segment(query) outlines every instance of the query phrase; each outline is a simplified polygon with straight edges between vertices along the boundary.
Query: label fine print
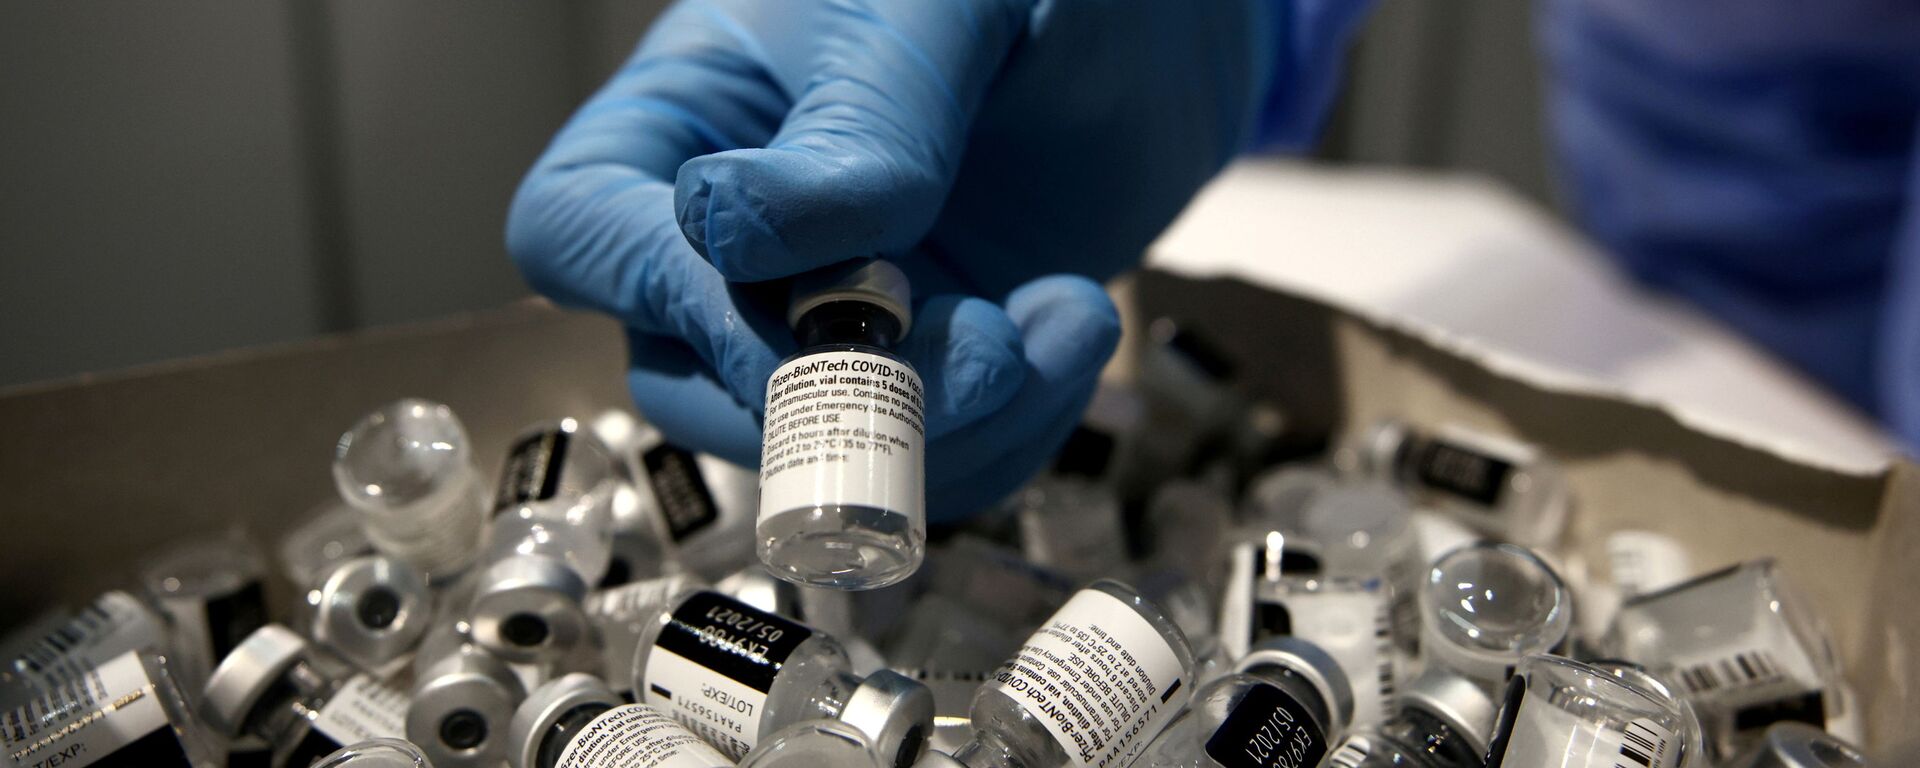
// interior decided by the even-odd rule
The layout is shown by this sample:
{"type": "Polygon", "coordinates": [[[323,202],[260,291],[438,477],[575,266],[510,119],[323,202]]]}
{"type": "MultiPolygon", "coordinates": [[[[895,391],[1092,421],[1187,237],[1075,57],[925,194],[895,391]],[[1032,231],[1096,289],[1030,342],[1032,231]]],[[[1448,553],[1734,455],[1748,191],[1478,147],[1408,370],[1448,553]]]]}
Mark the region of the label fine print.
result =
{"type": "Polygon", "coordinates": [[[837,350],[803,356],[778,367],[769,382],[761,471],[761,520],[794,509],[839,505],[863,506],[900,513],[917,520],[924,516],[924,433],[922,381],[909,365],[881,355],[837,350]]]}
{"type": "Polygon", "coordinates": [[[345,745],[381,738],[405,738],[405,716],[409,703],[406,694],[364,675],[355,675],[329,699],[314,722],[314,729],[345,745]]]}
{"type": "Polygon", "coordinates": [[[809,628],[716,593],[702,592],[690,596],[678,607],[648,654],[643,691],[638,691],[645,703],[671,716],[736,761],[757,743],[766,700],[775,678],[795,649],[813,634],[809,628]]]}
{"type": "Polygon", "coordinates": [[[1021,705],[1053,735],[1076,768],[1105,768],[1130,764],[1180,707],[1185,672],[1177,654],[1160,632],[1127,603],[1107,593],[1083,589],[1055,614],[987,684],[1021,705]]]}
{"type": "Polygon", "coordinates": [[[59,690],[50,691],[0,718],[0,740],[10,764],[40,768],[79,768],[112,760],[112,764],[190,768],[190,764],[168,721],[153,682],[147,676],[138,652],[130,652],[98,666],[59,690]]]}
{"type": "Polygon", "coordinates": [[[678,723],[646,704],[629,704],[604,712],[571,740],[557,761],[556,768],[730,768],[734,763],[678,723]]]}

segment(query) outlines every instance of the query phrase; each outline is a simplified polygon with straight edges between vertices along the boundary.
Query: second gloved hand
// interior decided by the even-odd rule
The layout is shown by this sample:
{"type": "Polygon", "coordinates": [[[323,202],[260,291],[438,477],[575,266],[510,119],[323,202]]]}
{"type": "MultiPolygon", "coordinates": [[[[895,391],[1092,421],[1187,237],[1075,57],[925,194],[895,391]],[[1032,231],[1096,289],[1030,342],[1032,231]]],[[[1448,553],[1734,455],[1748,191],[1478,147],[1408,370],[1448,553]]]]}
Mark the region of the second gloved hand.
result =
{"type": "Polygon", "coordinates": [[[767,376],[795,346],[781,321],[785,277],[850,258],[890,257],[908,271],[916,296],[915,328],[902,351],[927,383],[928,507],[934,519],[948,519],[991,504],[1043,465],[1077,420],[1119,333],[1116,312],[1096,283],[1130,266],[1197,188],[1249,141],[1263,112],[1271,135],[1291,136],[1318,122],[1342,36],[1361,4],[1349,1],[969,0],[894,3],[877,0],[681,0],[658,21],[630,60],[565,126],[518,190],[509,218],[508,247],[534,287],[563,303],[609,311],[631,329],[631,389],[640,408],[677,442],[750,465],[757,461],[767,376]]]}

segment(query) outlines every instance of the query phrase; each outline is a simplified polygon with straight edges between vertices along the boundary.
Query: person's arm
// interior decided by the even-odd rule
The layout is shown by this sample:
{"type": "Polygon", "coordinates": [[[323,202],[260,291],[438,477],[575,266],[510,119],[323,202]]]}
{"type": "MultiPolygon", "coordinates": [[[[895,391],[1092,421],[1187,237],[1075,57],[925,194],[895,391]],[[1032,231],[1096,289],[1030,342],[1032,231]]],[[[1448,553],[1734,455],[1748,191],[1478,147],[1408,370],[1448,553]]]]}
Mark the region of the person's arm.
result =
{"type": "Polygon", "coordinates": [[[1199,187],[1249,142],[1261,105],[1313,123],[1312,108],[1285,109],[1292,93],[1321,104],[1337,44],[1321,33],[1353,0],[952,0],[681,0],[656,23],[629,62],[569,120],[523,182],[508,216],[508,248],[533,286],[562,303],[606,311],[628,326],[632,352],[629,382],[639,408],[673,440],[750,466],[757,462],[767,376],[795,345],[782,322],[780,280],[815,267],[875,255],[893,260],[911,276],[916,305],[914,328],[902,351],[926,381],[928,509],[932,518],[952,518],[996,501],[1041,467],[1077,421],[1119,336],[1118,316],[1098,283],[1131,265],[1199,187]]]}
{"type": "Polygon", "coordinates": [[[1888,415],[1896,405],[1878,385],[1880,366],[1904,363],[1880,356],[1888,311],[1913,294],[1888,299],[1889,266],[1901,220],[1912,205],[1907,177],[1912,164],[1920,86],[1920,6],[1863,0],[1808,5],[1794,0],[1716,0],[1679,4],[1657,0],[1544,0],[1540,20],[1550,59],[1549,92],[1555,145],[1574,217],[1623,265],[1646,282],[1689,298],[1869,411],[1888,415]]]}

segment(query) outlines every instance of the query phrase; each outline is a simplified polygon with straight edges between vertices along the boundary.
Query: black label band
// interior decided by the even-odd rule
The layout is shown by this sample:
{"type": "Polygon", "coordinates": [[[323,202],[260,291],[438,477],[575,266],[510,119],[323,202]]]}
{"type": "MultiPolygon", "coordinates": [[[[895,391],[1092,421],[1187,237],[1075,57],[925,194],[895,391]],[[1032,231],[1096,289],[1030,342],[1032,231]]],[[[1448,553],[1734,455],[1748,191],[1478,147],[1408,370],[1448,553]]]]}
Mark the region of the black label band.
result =
{"type": "Polygon", "coordinates": [[[764,612],[721,594],[710,592],[699,592],[685,600],[677,609],[655,643],[656,647],[670,651],[715,672],[763,693],[770,691],[774,679],[792,652],[813,634],[809,628],[779,616],[764,612]]]}
{"type": "Polygon", "coordinates": [[[341,749],[345,746],[317,730],[309,726],[306,734],[294,748],[282,763],[287,768],[308,768],[322,759],[341,749]]]}
{"type": "Polygon", "coordinates": [[[254,579],[233,592],[211,599],[206,603],[205,610],[214,663],[221,661],[243,640],[265,624],[267,611],[262,583],[254,579]]]}
{"type": "Polygon", "coordinates": [[[496,513],[520,504],[549,499],[557,494],[561,472],[572,436],[564,430],[550,429],[523,437],[512,446],[502,473],[494,508],[496,513]]]}
{"type": "Polygon", "coordinates": [[[1438,440],[1431,440],[1416,448],[1413,455],[1415,475],[1423,485],[1490,507],[1498,505],[1508,477],[1514,472],[1514,466],[1507,461],[1466,448],[1438,440]]]}
{"type": "Polygon", "coordinates": [[[709,487],[698,467],[694,453],[670,444],[663,443],[641,454],[641,461],[647,473],[647,480],[665,516],[671,539],[677,543],[713,524],[719,518],[719,511],[709,487]]]}
{"type": "MultiPolygon", "coordinates": [[[[194,768],[174,731],[169,727],[163,726],[91,763],[96,768],[194,768]]],[[[47,764],[51,766],[53,762],[49,760],[47,764]]]]}
{"type": "Polygon", "coordinates": [[[1278,687],[1262,683],[1251,688],[1207,741],[1205,747],[1208,756],[1225,768],[1318,768],[1328,751],[1325,735],[1306,707],[1278,687]]]}

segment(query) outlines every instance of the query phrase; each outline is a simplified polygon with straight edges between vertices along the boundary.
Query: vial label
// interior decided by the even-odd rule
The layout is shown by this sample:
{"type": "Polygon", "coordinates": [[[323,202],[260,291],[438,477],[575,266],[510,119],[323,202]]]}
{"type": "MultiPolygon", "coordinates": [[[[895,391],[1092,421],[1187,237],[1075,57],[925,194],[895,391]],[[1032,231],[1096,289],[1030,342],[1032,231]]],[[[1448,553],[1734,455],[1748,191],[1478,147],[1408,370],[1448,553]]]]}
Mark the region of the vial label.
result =
{"type": "Polygon", "coordinates": [[[987,684],[1020,704],[1054,736],[1076,768],[1129,765],[1183,703],[1175,698],[1187,682],[1177,653],[1160,632],[1123,600],[1096,590],[1082,590],[1055,614],[987,684]]]}
{"type": "Polygon", "coordinates": [[[87,670],[85,674],[56,690],[50,690],[0,718],[0,740],[11,763],[26,768],[82,768],[93,765],[193,768],[168,720],[155,685],[147,675],[138,652],[129,652],[87,670]]]}
{"type": "Polygon", "coordinates": [[[717,593],[699,592],[686,599],[675,611],[648,654],[642,702],[669,714],[736,761],[757,743],[767,694],[788,658],[813,632],[806,627],[717,593]]]}
{"type": "Polygon", "coordinates": [[[511,446],[494,503],[495,513],[526,503],[551,499],[558,493],[562,470],[572,438],[571,433],[557,429],[552,429],[525,436],[511,446]]]}
{"type": "Polygon", "coordinates": [[[1538,704],[1534,698],[1523,694],[1516,703],[1510,698],[1509,705],[1519,707],[1508,727],[1504,749],[1496,741],[1497,759],[1488,763],[1489,768],[1516,768],[1550,765],[1560,768],[1675,768],[1679,755],[1673,743],[1674,732],[1654,721],[1642,718],[1619,724],[1586,719],[1551,704],[1538,704]]]}
{"type": "Polygon", "coordinates": [[[694,453],[667,443],[662,443],[640,454],[641,464],[646,469],[648,483],[664,516],[670,538],[677,543],[709,527],[719,519],[719,511],[709,485],[700,470],[694,453]]]}
{"type": "Polygon", "coordinates": [[[780,366],[769,380],[761,471],[761,520],[787,511],[818,506],[859,506],[898,513],[915,520],[924,518],[923,391],[920,377],[910,366],[878,354],[837,351],[806,355],[780,366]]]}
{"type": "Polygon", "coordinates": [[[618,620],[628,618],[638,618],[641,614],[657,609],[676,593],[688,585],[689,579],[679,576],[668,576],[659,578],[633,582],[597,591],[587,596],[583,603],[583,610],[590,617],[618,620]]]}
{"type": "Polygon", "coordinates": [[[1261,684],[1250,689],[1205,744],[1206,754],[1224,768],[1317,768],[1328,751],[1324,733],[1314,724],[1307,708],[1285,692],[1273,685],[1261,684]]]}
{"type": "Polygon", "coordinates": [[[1486,507],[1497,506],[1508,478],[1516,469],[1512,463],[1468,447],[1433,438],[1412,449],[1413,474],[1424,487],[1448,493],[1486,507]]]}
{"type": "Polygon", "coordinates": [[[1735,704],[1750,704],[1796,696],[1821,688],[1822,683],[1811,661],[1789,647],[1768,647],[1776,644],[1764,643],[1752,647],[1727,649],[1715,654],[1693,654],[1674,658],[1671,663],[1677,680],[1689,695],[1702,700],[1723,701],[1735,704]]]}
{"type": "Polygon", "coordinates": [[[1294,581],[1279,582],[1281,590],[1261,601],[1256,608],[1258,620],[1255,641],[1277,636],[1292,636],[1307,640],[1326,651],[1349,674],[1354,699],[1353,724],[1370,724],[1385,721],[1394,694],[1396,679],[1393,649],[1391,599],[1370,581],[1364,588],[1311,591],[1285,591],[1294,581]],[[1366,679],[1369,670],[1373,680],[1366,679]]]}
{"type": "Polygon", "coordinates": [[[571,740],[555,764],[555,768],[731,768],[734,763],[678,723],[662,715],[658,710],[643,704],[629,704],[609,710],[595,719],[571,740]]]}
{"type": "Polygon", "coordinates": [[[406,712],[410,701],[405,693],[381,683],[368,675],[361,674],[351,678],[327,701],[314,722],[314,729],[346,745],[379,738],[404,738],[406,712]]]}
{"type": "Polygon", "coordinates": [[[1327,761],[1327,767],[1332,768],[1358,768],[1366,762],[1372,750],[1372,744],[1364,737],[1355,735],[1347,738],[1327,761]]]}
{"type": "MultiPolygon", "coordinates": [[[[158,649],[163,642],[163,629],[152,614],[132,595],[118,590],[105,593],[64,623],[34,641],[8,661],[7,667],[0,670],[0,687],[25,692],[30,689],[52,689],[79,679],[97,667],[130,651],[158,649]]],[[[13,697],[0,697],[13,704],[13,697]]]]}

